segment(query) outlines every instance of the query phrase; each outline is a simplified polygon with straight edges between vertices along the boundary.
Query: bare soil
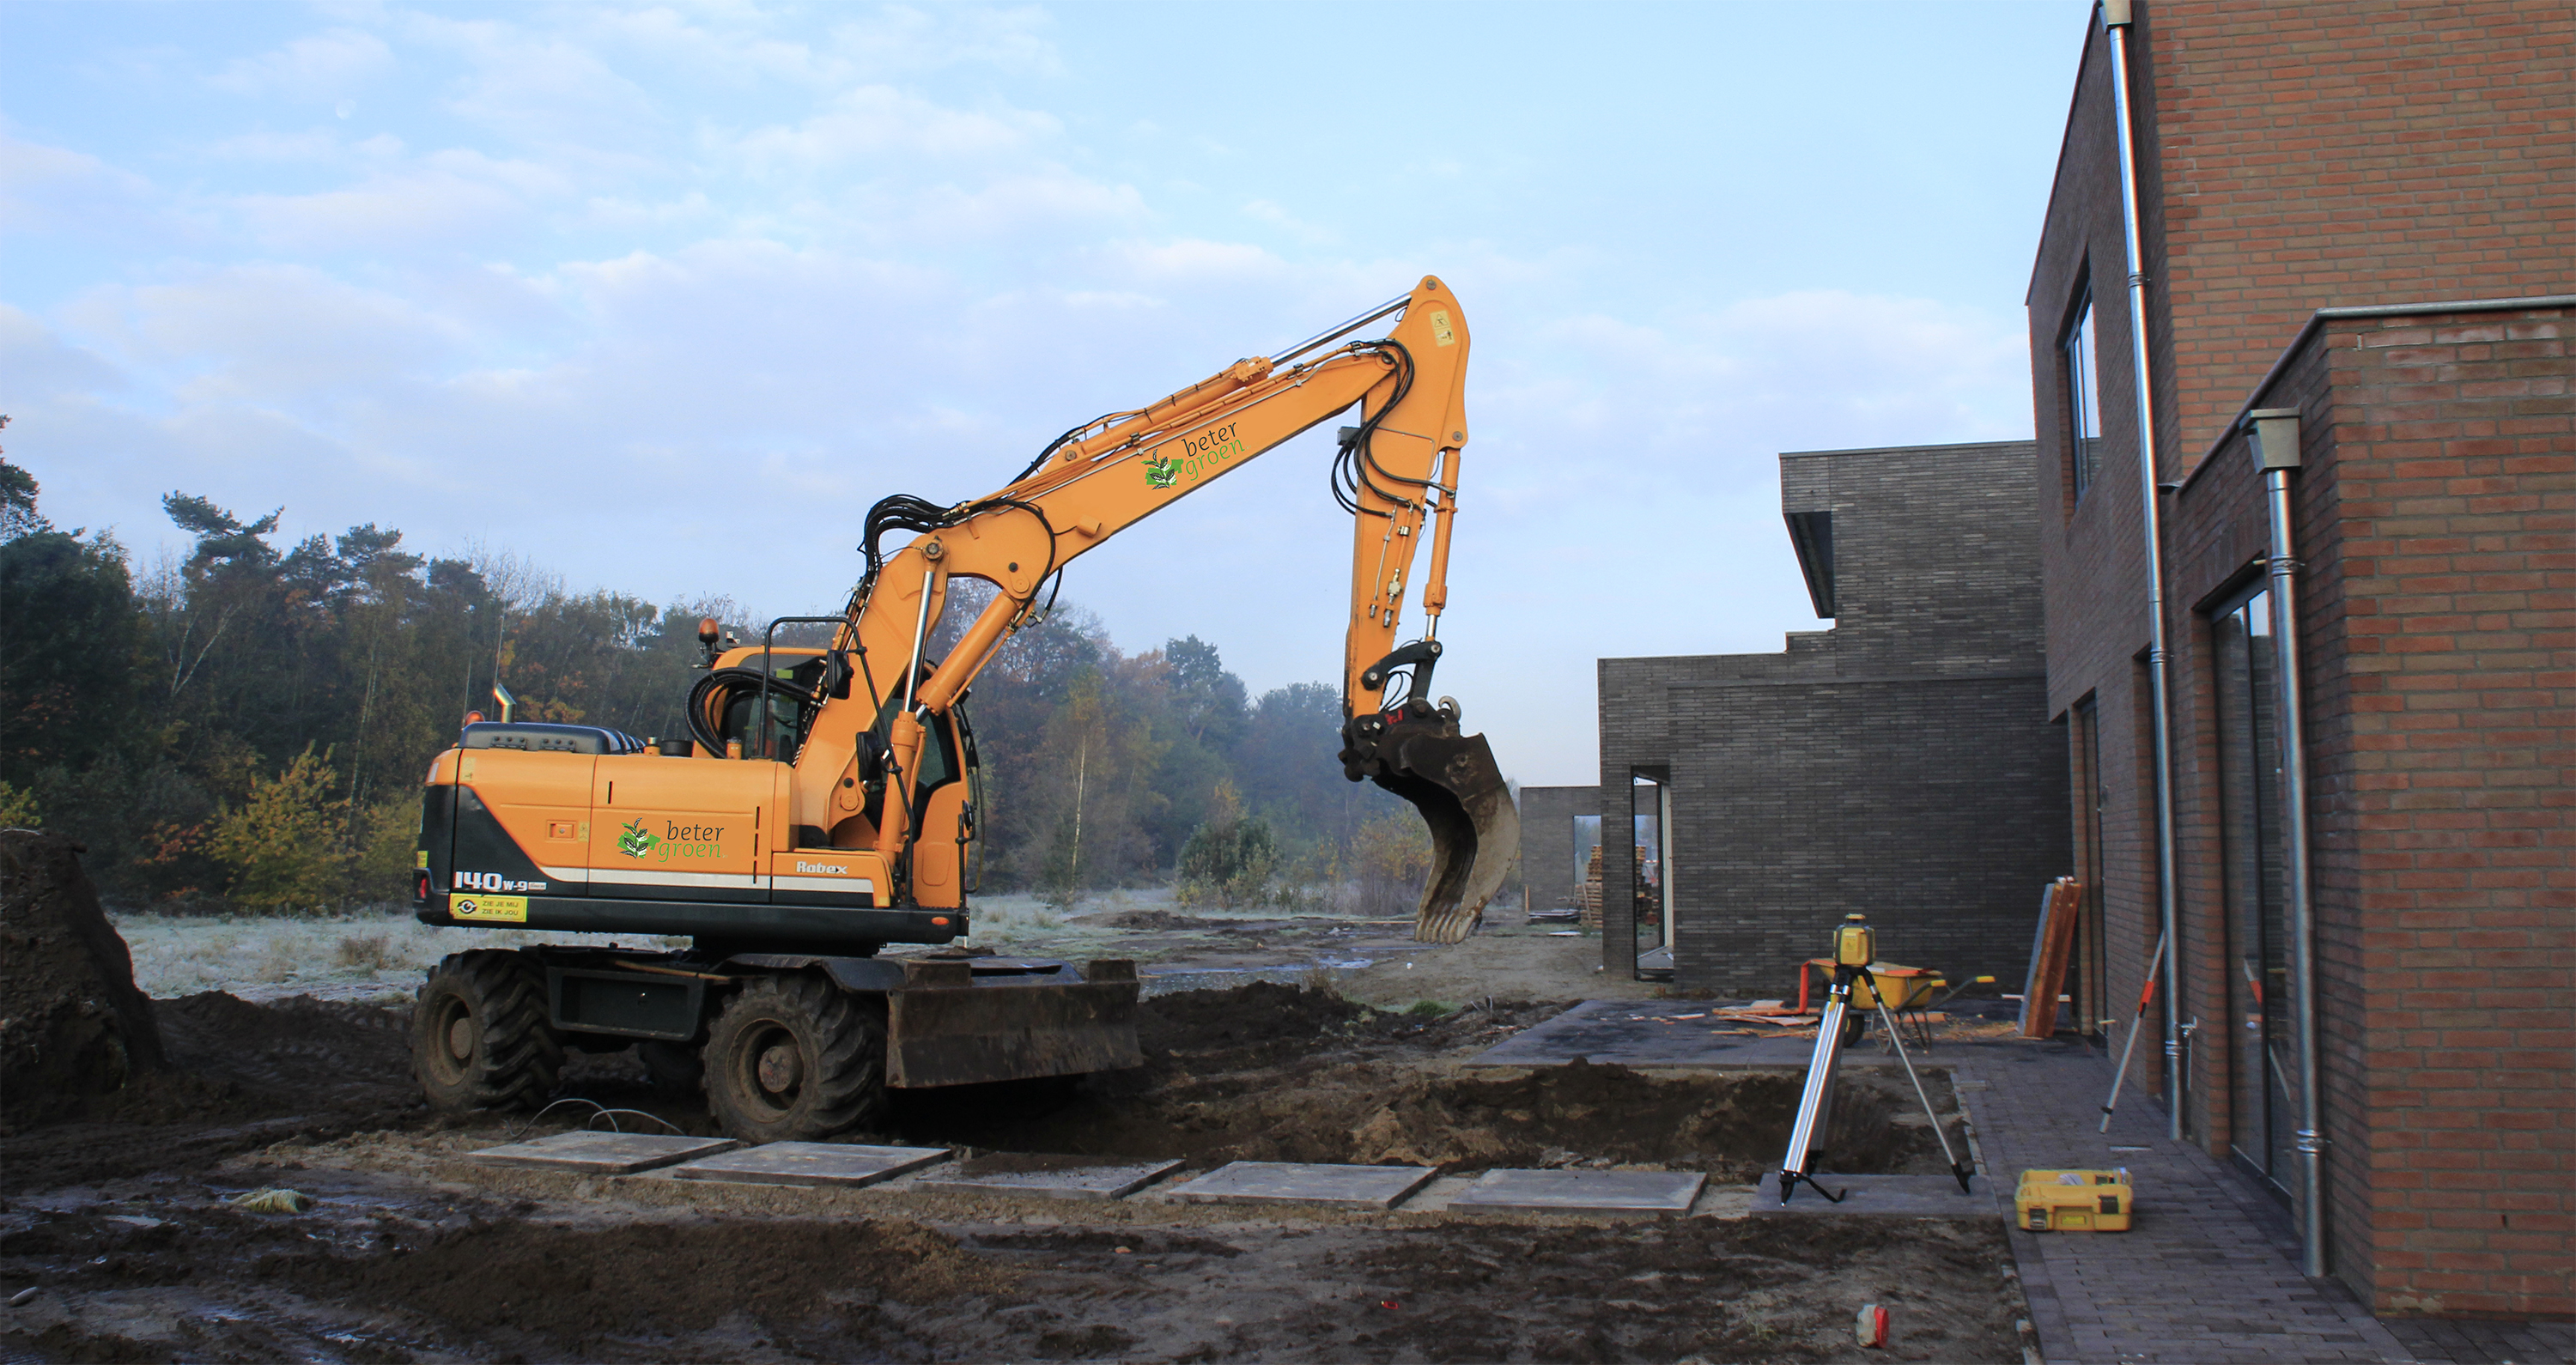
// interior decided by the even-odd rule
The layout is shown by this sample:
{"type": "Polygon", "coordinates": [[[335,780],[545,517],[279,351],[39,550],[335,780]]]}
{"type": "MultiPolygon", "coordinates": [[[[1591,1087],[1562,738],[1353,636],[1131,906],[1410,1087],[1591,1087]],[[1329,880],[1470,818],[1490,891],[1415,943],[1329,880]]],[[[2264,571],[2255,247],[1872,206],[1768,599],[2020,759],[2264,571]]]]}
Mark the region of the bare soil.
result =
{"type": "MultiPolygon", "coordinates": [[[[0,1360],[1284,1360],[2013,1360],[2020,1302],[2000,1221],[1695,1216],[1606,1226],[1559,1218],[1459,1222],[1444,1213],[1215,1208],[1140,1198],[1093,1205],[892,1190],[826,1191],[497,1171],[458,1158],[529,1129],[526,1115],[432,1116],[412,1089],[404,1010],[300,998],[261,1004],[211,992],[157,1003],[157,1037],[125,1056],[163,1056],[0,1137],[0,1301],[0,1360]],[[1864,1353],[1849,1331],[1853,1310],[1872,1301],[1895,1311],[1895,1348],[1864,1353]],[[226,1201],[266,1186],[291,1187],[317,1201],[302,1213],[251,1213],[226,1201]]],[[[1635,1072],[1605,1065],[1490,1072],[1458,1063],[1570,1003],[1498,992],[1449,1012],[1389,1012],[1331,992],[1262,984],[1150,999],[1139,1018],[1146,1066],[1081,1082],[901,1093],[879,1139],[946,1145],[1032,1165],[1051,1157],[1180,1158],[1199,1170],[1233,1159],[1421,1163],[1459,1174],[1504,1165],[1670,1167],[1748,1182],[1775,1160],[1797,1096],[1794,1076],[1635,1072]]],[[[1937,1172],[1937,1146],[1910,1101],[1868,1074],[1849,1077],[1825,1146],[1831,1170],[1937,1172]]],[[[598,1106],[644,1109],[687,1131],[713,1131],[703,1102],[654,1094],[631,1053],[574,1054],[563,1092],[590,1102],[545,1116],[540,1132],[598,1106]]],[[[1565,963],[1536,963],[1528,980],[1565,982],[1565,963]]],[[[1576,941],[1539,939],[1513,950],[1560,954],[1576,941]]]]}

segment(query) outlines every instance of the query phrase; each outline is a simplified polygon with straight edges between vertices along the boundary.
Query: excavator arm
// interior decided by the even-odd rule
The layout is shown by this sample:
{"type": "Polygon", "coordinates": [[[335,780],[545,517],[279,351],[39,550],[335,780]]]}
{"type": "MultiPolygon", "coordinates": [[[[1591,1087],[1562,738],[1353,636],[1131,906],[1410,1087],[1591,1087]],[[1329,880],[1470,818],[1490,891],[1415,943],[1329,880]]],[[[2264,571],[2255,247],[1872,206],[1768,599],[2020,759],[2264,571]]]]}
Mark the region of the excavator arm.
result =
{"type": "MultiPolygon", "coordinates": [[[[1333,487],[1354,524],[1351,600],[1343,670],[1345,776],[1376,781],[1422,810],[1433,842],[1432,873],[1417,912],[1417,939],[1456,943],[1471,930],[1517,858],[1517,812],[1482,735],[1461,735],[1455,703],[1429,697],[1467,427],[1462,395],[1470,337],[1459,305],[1439,280],[1427,277],[1410,293],[1274,356],[1250,358],[1142,408],[1109,414],[1063,435],[1012,483],[982,498],[945,507],[900,495],[871,508],[864,531],[868,567],[844,614],[794,762],[797,823],[830,824],[837,847],[873,847],[889,869],[905,869],[917,841],[949,837],[929,828],[915,791],[938,726],[1012,634],[1043,619],[1040,595],[1076,558],[1306,430],[1357,407],[1358,424],[1341,428],[1333,487]],[[990,583],[994,594],[943,659],[924,658],[925,645],[959,577],[990,583]],[[1400,643],[1409,586],[1419,590],[1421,638],[1400,643]],[[886,792],[863,816],[852,794],[873,782],[886,792]],[[880,540],[906,530],[913,539],[888,553],[880,540]],[[1428,565],[1414,577],[1425,539],[1428,565]]],[[[956,903],[915,878],[911,889],[920,904],[956,903]]]]}

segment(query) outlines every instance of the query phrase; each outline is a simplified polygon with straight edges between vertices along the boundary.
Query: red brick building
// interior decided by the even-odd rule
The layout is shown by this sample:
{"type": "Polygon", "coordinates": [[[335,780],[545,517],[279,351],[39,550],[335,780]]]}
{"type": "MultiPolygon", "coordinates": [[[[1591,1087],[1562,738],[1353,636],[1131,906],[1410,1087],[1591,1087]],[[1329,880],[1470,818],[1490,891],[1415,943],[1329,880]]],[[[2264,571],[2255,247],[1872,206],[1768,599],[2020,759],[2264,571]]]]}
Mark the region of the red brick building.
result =
{"type": "Polygon", "coordinates": [[[2554,1316],[2576,1313],[2576,1005],[2576,782],[2576,360],[2576,10],[2562,4],[2264,6],[2141,0],[2108,16],[2125,28],[2151,440],[2142,442],[2112,41],[2098,12],[2085,49],[2029,296],[2050,711],[2068,727],[2079,876],[2092,888],[2074,979],[2077,1017],[2122,1041],[2163,917],[2142,444],[2154,450],[2168,703],[2173,908],[2178,932],[2178,1085],[2169,1082],[2158,1010],[2136,1054],[2147,1092],[2178,1106],[2187,1136],[2295,1205],[2302,1189],[2301,984],[2312,991],[2322,1263],[2383,1314],[2554,1316]],[[2292,551],[2276,579],[2267,493],[2245,418],[2273,413],[2268,457],[2285,461],[2292,551]],[[2283,716],[2304,749],[2305,801],[2292,802],[2283,716]],[[2274,601],[2295,602],[2295,652],[2278,647],[2274,601]],[[2313,931],[2296,933],[2301,880],[2313,931]]]}

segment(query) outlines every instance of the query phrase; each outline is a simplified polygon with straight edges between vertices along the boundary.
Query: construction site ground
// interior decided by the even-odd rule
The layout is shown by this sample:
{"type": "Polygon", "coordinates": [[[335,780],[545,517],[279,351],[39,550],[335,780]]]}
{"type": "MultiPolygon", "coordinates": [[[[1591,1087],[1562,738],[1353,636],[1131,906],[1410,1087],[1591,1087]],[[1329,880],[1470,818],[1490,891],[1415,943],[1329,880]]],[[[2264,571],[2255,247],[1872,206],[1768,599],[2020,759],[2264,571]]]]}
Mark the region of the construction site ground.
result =
{"type": "MultiPolygon", "coordinates": [[[[702,1104],[655,1094],[630,1055],[575,1055],[561,1093],[587,1100],[543,1115],[432,1116],[412,1091],[404,1012],[358,982],[316,983],[339,999],[202,991],[156,1003],[171,1070],[143,1076],[66,1120],[0,1138],[0,1360],[1783,1360],[2205,1360],[2565,1358],[2563,1333],[2543,1324],[2477,1335],[2374,1322],[2333,1285],[2300,1280],[2256,1201],[2228,1198],[2231,1176],[2155,1132],[2160,1111],[2135,1097],[2110,1137],[2088,1136],[2108,1066],[2080,1043],[2002,1045],[2003,1025],[1954,1016],[1925,1062],[1935,1107],[1990,1167],[1968,1216],[1872,1216],[1833,1211],[1803,1193],[1792,1215],[1760,1212],[1798,1096],[1795,1069],[1715,1070],[1588,1063],[1496,1068],[1468,1063],[1586,999],[1625,998],[1635,1028],[1710,1028],[1704,1007],[1595,970],[1601,941],[1514,926],[1445,950],[1405,943],[1392,927],[1248,920],[1103,926],[1158,948],[1163,990],[1144,1004],[1146,1067],[1085,1082],[903,1093],[872,1141],[951,1148],[957,1158],[1050,1154],[1182,1161],[1180,1172],[1125,1199],[1099,1203],[930,1191],[912,1176],[862,1190],[778,1187],[491,1168],[472,1152],[577,1125],[594,1105],[637,1110],[691,1134],[714,1131],[702,1104]],[[1688,1215],[1624,1219],[1456,1212],[1445,1205],[1474,1173],[1502,1168],[1704,1171],[1709,1183],[1688,1215]],[[1232,1160],[1429,1165],[1443,1176],[1390,1212],[1181,1203],[1171,1187],[1232,1160]],[[2007,1232],[1993,1172],[2114,1155],[2147,1172],[2137,1233],[2088,1239],[2007,1232]],[[230,1201],[268,1187],[311,1197],[303,1212],[250,1212],[230,1201]],[[1887,1348],[1859,1347],[1853,1313],[1870,1302],[1891,1310],[1887,1348]],[[1294,934],[1366,946],[1327,967],[1294,934]],[[2265,1307],[2216,1319],[2186,1305],[2246,1300],[2265,1307]]],[[[1848,1067],[1821,1168],[1939,1185],[1939,1146],[1899,1071],[1848,1067]]],[[[151,927],[127,922],[138,960],[152,956],[151,927]]]]}

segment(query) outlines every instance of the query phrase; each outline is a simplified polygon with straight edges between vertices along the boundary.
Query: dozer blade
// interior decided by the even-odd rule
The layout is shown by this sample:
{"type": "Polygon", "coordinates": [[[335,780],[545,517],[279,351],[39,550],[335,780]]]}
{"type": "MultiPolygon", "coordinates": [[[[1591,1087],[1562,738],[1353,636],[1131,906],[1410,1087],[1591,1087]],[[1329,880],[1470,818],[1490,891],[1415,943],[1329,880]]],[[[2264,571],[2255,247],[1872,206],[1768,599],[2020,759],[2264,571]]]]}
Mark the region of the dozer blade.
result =
{"type": "Polygon", "coordinates": [[[1454,721],[1432,716],[1362,717],[1346,727],[1345,770],[1353,779],[1364,775],[1413,804],[1425,819],[1433,846],[1430,873],[1416,916],[1416,941],[1452,945],[1466,938],[1519,859],[1519,820],[1516,806],[1482,734],[1459,736],[1454,721]]]}

